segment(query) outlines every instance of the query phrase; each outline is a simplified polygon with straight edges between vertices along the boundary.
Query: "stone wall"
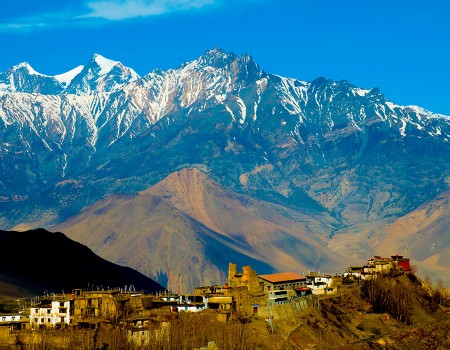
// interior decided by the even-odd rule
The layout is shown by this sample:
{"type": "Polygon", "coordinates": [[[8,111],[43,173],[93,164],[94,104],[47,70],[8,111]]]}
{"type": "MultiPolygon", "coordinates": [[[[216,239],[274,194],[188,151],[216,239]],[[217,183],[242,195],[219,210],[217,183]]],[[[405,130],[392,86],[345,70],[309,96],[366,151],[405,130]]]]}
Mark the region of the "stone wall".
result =
{"type": "Polygon", "coordinates": [[[308,308],[312,305],[312,299],[311,295],[306,297],[299,297],[291,301],[284,304],[276,305],[260,307],[258,311],[258,317],[268,318],[270,314],[273,319],[280,319],[293,316],[298,313],[308,308]]]}

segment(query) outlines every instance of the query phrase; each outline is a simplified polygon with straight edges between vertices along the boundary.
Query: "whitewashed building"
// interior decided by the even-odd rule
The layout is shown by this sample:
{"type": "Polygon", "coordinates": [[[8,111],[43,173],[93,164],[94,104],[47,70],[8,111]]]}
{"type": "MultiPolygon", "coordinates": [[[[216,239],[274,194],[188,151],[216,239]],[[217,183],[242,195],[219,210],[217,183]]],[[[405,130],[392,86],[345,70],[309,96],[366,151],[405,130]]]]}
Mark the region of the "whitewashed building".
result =
{"type": "Polygon", "coordinates": [[[316,295],[325,294],[329,294],[334,293],[336,292],[335,288],[333,284],[333,277],[330,275],[310,275],[309,277],[308,275],[308,280],[307,287],[311,288],[312,293],[316,295]]]}
{"type": "Polygon", "coordinates": [[[58,324],[70,324],[70,300],[55,300],[51,302],[51,305],[36,307],[30,307],[30,323],[32,327],[38,327],[42,325],[47,326],[55,326],[58,324]]]}
{"type": "Polygon", "coordinates": [[[176,306],[178,312],[200,312],[208,308],[208,298],[204,296],[196,295],[181,295],[179,298],[179,302],[176,306]]]}

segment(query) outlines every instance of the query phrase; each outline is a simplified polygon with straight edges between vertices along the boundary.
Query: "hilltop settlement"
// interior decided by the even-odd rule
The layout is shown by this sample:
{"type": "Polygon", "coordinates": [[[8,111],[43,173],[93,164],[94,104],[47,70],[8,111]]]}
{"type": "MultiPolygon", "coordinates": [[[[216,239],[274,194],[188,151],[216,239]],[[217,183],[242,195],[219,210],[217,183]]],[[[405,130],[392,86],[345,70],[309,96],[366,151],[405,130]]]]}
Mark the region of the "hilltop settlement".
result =
{"type": "MultiPolygon", "coordinates": [[[[17,300],[17,311],[0,314],[0,344],[11,347],[29,345],[36,350],[36,344],[51,343],[53,348],[70,348],[71,344],[85,344],[81,348],[96,348],[100,338],[99,334],[103,334],[101,347],[112,348],[119,343],[128,348],[152,348],[150,344],[173,343],[173,321],[181,318],[188,314],[204,315],[208,320],[225,325],[264,322],[267,336],[273,336],[277,328],[276,324],[300,315],[305,315],[321,308],[320,302],[326,308],[326,302],[335,298],[344,298],[353,287],[362,285],[373,293],[377,287],[375,281],[380,281],[387,276],[392,279],[409,277],[410,281],[418,282],[412,271],[409,259],[399,255],[394,255],[388,258],[376,256],[363,266],[350,266],[347,271],[334,275],[310,271],[306,276],[293,272],[285,272],[260,275],[249,266],[244,266],[240,272],[236,264],[229,263],[227,282],[223,285],[200,286],[196,288],[193,294],[179,294],[165,290],[155,294],[147,294],[135,290],[132,285],[114,289],[91,288],[87,289],[74,288],[70,293],[60,294],[50,293],[30,299],[17,300]],[[111,343],[112,330],[120,335],[120,343],[117,339],[111,343]],[[71,338],[66,334],[76,334],[78,330],[78,335],[71,338]]],[[[397,322],[408,324],[413,323],[410,313],[403,314],[398,311],[389,313],[397,322]]],[[[213,347],[220,345],[213,342],[206,342],[205,346],[213,347]]],[[[385,309],[383,314],[384,320],[388,319],[389,310],[385,309]]],[[[309,322],[313,319],[305,316],[302,322],[309,322]]],[[[371,314],[375,310],[377,306],[372,306],[371,314]]],[[[219,348],[227,348],[223,343],[219,348]]],[[[178,348],[174,345],[166,348],[178,348]]],[[[355,335],[357,341],[361,340],[355,335]]]]}

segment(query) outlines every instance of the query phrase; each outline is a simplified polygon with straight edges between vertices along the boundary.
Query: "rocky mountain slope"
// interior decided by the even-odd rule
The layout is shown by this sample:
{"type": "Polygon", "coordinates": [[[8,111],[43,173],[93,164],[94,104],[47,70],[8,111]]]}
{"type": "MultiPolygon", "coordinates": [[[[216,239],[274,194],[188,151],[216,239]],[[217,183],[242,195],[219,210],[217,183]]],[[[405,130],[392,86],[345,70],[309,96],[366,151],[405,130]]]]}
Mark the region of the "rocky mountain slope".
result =
{"type": "Polygon", "coordinates": [[[240,264],[250,264],[262,273],[287,270],[304,271],[321,267],[338,271],[346,266],[345,258],[326,249],[327,234],[330,226],[336,225],[336,221],[327,214],[305,214],[230,191],[211,180],[196,169],[185,169],[174,173],[154,186],[133,196],[111,196],[83,210],[80,214],[57,226],[53,229],[63,231],[73,239],[87,245],[103,258],[135,269],[176,291],[181,288],[185,292],[199,285],[207,285],[213,283],[223,283],[226,279],[225,271],[230,261],[240,264]]]}
{"type": "MultiPolygon", "coordinates": [[[[310,82],[282,77],[264,72],[249,55],[237,55],[214,48],[197,59],[166,71],[156,70],[142,77],[120,63],[95,55],[86,65],[52,78],[36,72],[27,64],[21,64],[0,75],[0,227],[10,228],[23,222],[33,227],[58,223],[79,212],[82,208],[117,193],[132,195],[148,188],[174,172],[184,168],[198,168],[209,178],[234,191],[289,208],[308,216],[333,217],[333,224],[323,229],[331,239],[328,248],[364,260],[373,247],[370,239],[384,232],[385,226],[406,215],[448,190],[450,181],[450,118],[413,106],[399,106],[389,100],[376,88],[364,90],[346,81],[335,81],[319,78],[310,82]]],[[[182,214],[197,222],[196,208],[182,208],[182,214]]],[[[205,221],[203,225],[214,232],[219,223],[205,221]]],[[[181,210],[173,203],[163,202],[170,207],[161,210],[181,210]]],[[[283,246],[287,242],[281,236],[276,243],[283,246]]]]}
{"type": "MultiPolygon", "coordinates": [[[[321,78],[308,83],[264,73],[249,55],[239,56],[216,49],[207,52],[198,59],[167,71],[156,70],[140,78],[131,70],[118,63],[95,56],[63,90],[57,89],[51,94],[37,89],[40,85],[23,73],[24,86],[10,79],[10,84],[3,83],[0,94],[1,172],[0,194],[4,227],[41,218],[41,224],[57,220],[110,193],[132,193],[146,188],[179,168],[196,166],[213,179],[235,190],[288,205],[329,209],[346,224],[406,214],[448,187],[449,117],[434,114],[414,106],[401,107],[387,100],[378,89],[362,90],[345,81],[337,82],[321,78]],[[15,209],[19,204],[22,209],[19,214],[15,209]]],[[[32,78],[43,76],[29,73],[32,78]]]]}
{"type": "Polygon", "coordinates": [[[164,289],[159,284],[147,277],[129,268],[116,265],[99,257],[86,247],[68,238],[63,233],[52,233],[42,229],[24,232],[0,231],[0,245],[2,249],[0,260],[0,295],[19,296],[42,295],[44,291],[60,293],[63,289],[66,293],[75,288],[98,288],[118,287],[123,288],[132,284],[138,290],[145,290],[149,292],[156,292],[164,289]]]}

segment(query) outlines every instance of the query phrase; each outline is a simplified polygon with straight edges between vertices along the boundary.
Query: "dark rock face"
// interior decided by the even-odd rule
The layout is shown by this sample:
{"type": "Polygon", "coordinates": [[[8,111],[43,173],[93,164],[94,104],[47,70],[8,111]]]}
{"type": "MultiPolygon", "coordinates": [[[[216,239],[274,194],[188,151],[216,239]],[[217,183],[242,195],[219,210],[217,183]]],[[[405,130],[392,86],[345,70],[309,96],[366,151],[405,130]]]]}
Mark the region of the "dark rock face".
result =
{"type": "Polygon", "coordinates": [[[450,117],[433,114],[418,107],[400,107],[388,101],[378,89],[362,90],[346,81],[337,82],[320,78],[308,83],[264,73],[249,55],[241,56],[215,49],[173,70],[152,72],[142,78],[136,78],[130,69],[117,64],[106,73],[94,57],[62,93],[32,95],[16,92],[0,92],[0,131],[2,138],[0,149],[0,171],[1,227],[11,227],[20,222],[43,224],[59,221],[111,193],[133,193],[151,186],[172,172],[187,167],[197,167],[209,177],[234,190],[291,207],[330,212],[345,225],[404,215],[447,188],[450,176],[449,153],[450,117]]]}
{"type": "Polygon", "coordinates": [[[1,280],[40,294],[45,290],[59,293],[63,290],[67,293],[74,288],[100,287],[104,289],[134,285],[137,290],[144,290],[150,292],[156,292],[165,289],[156,282],[136,271],[129,268],[113,264],[97,256],[89,249],[83,245],[73,241],[61,233],[54,233],[41,229],[24,232],[0,231],[0,245],[2,249],[2,254],[0,260],[0,272],[1,280]]]}

